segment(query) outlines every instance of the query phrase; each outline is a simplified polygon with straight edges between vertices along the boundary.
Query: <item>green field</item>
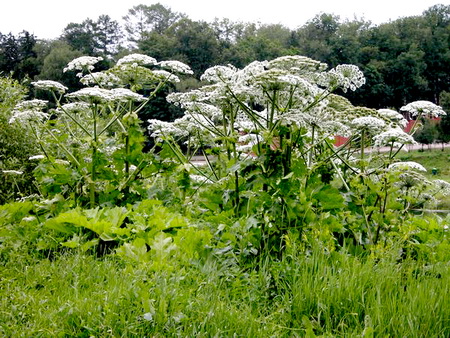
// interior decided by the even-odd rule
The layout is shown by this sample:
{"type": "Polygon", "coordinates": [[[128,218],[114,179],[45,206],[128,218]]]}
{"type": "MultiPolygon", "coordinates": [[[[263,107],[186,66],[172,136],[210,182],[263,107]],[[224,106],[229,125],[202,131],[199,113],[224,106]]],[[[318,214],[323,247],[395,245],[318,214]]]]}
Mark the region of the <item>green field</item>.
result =
{"type": "Polygon", "coordinates": [[[427,169],[427,173],[425,173],[425,176],[430,179],[442,179],[450,182],[450,148],[438,149],[432,149],[428,150],[425,146],[424,151],[418,150],[407,152],[400,152],[397,156],[397,158],[403,161],[413,161],[417,162],[421,164],[427,169]],[[433,175],[432,171],[433,167],[437,169],[437,174],[433,175]]]}

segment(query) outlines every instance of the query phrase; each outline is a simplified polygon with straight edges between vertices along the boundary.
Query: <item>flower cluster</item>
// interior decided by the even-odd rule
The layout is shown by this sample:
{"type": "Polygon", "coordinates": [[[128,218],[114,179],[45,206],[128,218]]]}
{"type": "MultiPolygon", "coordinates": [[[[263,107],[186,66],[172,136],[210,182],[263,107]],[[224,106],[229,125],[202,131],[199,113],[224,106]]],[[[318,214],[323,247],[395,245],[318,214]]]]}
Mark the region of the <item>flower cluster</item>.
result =
{"type": "Polygon", "coordinates": [[[436,180],[434,180],[433,183],[438,190],[438,192],[446,196],[449,195],[450,195],[450,183],[446,181],[438,179],[436,180]]]}
{"type": "Polygon", "coordinates": [[[377,147],[388,146],[392,145],[395,147],[399,147],[405,144],[415,144],[417,143],[412,136],[406,133],[399,128],[392,128],[377,135],[373,137],[374,141],[374,146],[377,147]]]}
{"type": "Polygon", "coordinates": [[[116,88],[110,90],[110,96],[111,100],[116,101],[126,102],[131,101],[141,102],[146,100],[146,98],[145,97],[130,90],[125,88],[116,88]]]}
{"type": "Polygon", "coordinates": [[[146,55],[140,54],[130,54],[118,60],[117,65],[129,64],[144,65],[156,65],[157,63],[156,59],[152,57],[146,55]]]}
{"type": "Polygon", "coordinates": [[[365,79],[364,75],[357,66],[353,65],[343,64],[345,65],[339,65],[335,68],[329,71],[327,75],[324,79],[322,83],[332,88],[341,88],[345,93],[349,89],[353,91],[365,84],[365,79]]]}
{"type": "Polygon", "coordinates": [[[34,86],[34,87],[38,89],[54,91],[62,94],[66,92],[68,88],[58,82],[49,80],[40,80],[38,81],[30,83],[34,86]]]}
{"type": "Polygon", "coordinates": [[[179,61],[171,60],[167,61],[162,61],[157,64],[162,68],[164,68],[176,73],[192,75],[193,73],[192,69],[187,65],[179,61]]]}
{"type": "Polygon", "coordinates": [[[17,122],[25,123],[31,121],[41,121],[49,118],[49,114],[41,111],[47,106],[48,101],[35,99],[34,100],[24,101],[16,105],[13,111],[13,114],[9,121],[10,124],[17,122]]]}
{"type": "Polygon", "coordinates": [[[364,117],[359,117],[352,120],[351,124],[355,129],[360,130],[364,130],[369,132],[373,134],[377,134],[381,132],[385,127],[385,125],[386,125],[384,121],[378,118],[370,116],[362,116],[364,117]]]}
{"type": "Polygon", "coordinates": [[[180,80],[178,76],[176,76],[176,75],[164,70],[153,70],[153,73],[156,77],[169,82],[176,83],[180,82],[180,80]]]}
{"type": "Polygon", "coordinates": [[[403,162],[399,162],[393,163],[389,166],[389,169],[400,170],[415,170],[425,172],[427,171],[425,167],[418,163],[413,161],[407,161],[403,162]]]}
{"type": "Polygon", "coordinates": [[[277,58],[273,60],[268,62],[268,68],[273,68],[287,70],[294,73],[298,75],[302,75],[313,72],[318,72],[323,71],[327,68],[327,64],[312,59],[304,56],[296,55],[291,56],[284,56],[277,58]]]}
{"type": "Polygon", "coordinates": [[[214,66],[209,68],[205,71],[201,77],[201,81],[212,82],[221,82],[230,80],[236,72],[236,68],[230,65],[231,66],[214,66]]]}
{"type": "Polygon", "coordinates": [[[105,102],[111,100],[111,95],[109,90],[101,88],[95,87],[91,87],[93,88],[83,88],[75,92],[66,95],[66,98],[78,99],[79,100],[88,102],[93,103],[98,103],[105,102]]]}
{"type": "Polygon", "coordinates": [[[427,101],[414,101],[400,108],[401,111],[409,112],[412,116],[424,115],[430,117],[437,117],[442,115],[446,115],[445,111],[439,106],[431,102],[427,101]]]}
{"type": "Polygon", "coordinates": [[[91,106],[87,103],[83,102],[71,102],[73,103],[68,103],[61,106],[61,108],[58,108],[57,111],[58,111],[62,110],[71,113],[78,113],[87,111],[90,107],[91,106]]]}
{"type": "MultiPolygon", "coordinates": [[[[71,61],[63,70],[63,72],[71,71],[74,70],[78,70],[82,71],[86,70],[91,71],[94,69],[94,65],[100,61],[104,60],[103,59],[102,57],[82,56],[71,61]]],[[[81,77],[83,73],[78,73],[77,76],[81,77]]]]}
{"type": "Polygon", "coordinates": [[[405,128],[408,122],[407,121],[403,116],[403,115],[391,109],[378,109],[377,111],[380,116],[380,117],[384,118],[389,121],[390,121],[399,126],[403,128],[405,128]]]}
{"type": "Polygon", "coordinates": [[[91,85],[96,85],[104,87],[113,87],[117,85],[121,82],[120,78],[115,75],[111,73],[101,72],[94,72],[96,73],[91,73],[84,76],[80,79],[80,82],[86,86],[91,85]]]}
{"type": "Polygon", "coordinates": [[[188,132],[175,126],[173,123],[162,121],[154,119],[149,119],[148,122],[149,123],[148,128],[151,132],[150,136],[155,138],[160,141],[167,137],[180,137],[187,136],[188,132]]]}

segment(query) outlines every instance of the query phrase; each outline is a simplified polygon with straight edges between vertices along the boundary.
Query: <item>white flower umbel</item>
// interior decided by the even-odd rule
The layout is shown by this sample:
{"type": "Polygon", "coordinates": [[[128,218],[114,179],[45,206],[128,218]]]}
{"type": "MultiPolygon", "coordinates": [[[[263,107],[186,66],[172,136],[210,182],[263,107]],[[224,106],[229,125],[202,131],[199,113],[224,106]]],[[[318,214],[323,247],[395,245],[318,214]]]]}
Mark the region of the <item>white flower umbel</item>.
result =
{"type": "Polygon", "coordinates": [[[177,127],[172,123],[159,120],[155,119],[148,119],[149,126],[148,124],[148,129],[151,133],[150,137],[155,137],[158,141],[162,141],[167,137],[179,137],[188,136],[188,132],[177,127]]]}
{"type": "Polygon", "coordinates": [[[401,144],[399,145],[408,144],[417,144],[413,137],[405,132],[399,128],[392,128],[373,137],[374,141],[374,146],[376,147],[389,146],[393,144],[396,145],[401,144]]]}
{"type": "Polygon", "coordinates": [[[220,66],[214,66],[206,70],[201,77],[201,81],[214,82],[222,82],[230,80],[236,72],[237,70],[234,66],[228,65],[230,66],[222,66],[218,65],[220,66]]]}
{"type": "Polygon", "coordinates": [[[349,89],[353,91],[365,84],[365,79],[364,74],[360,71],[358,67],[354,65],[344,64],[336,67],[328,72],[328,81],[330,86],[334,88],[336,87],[341,88],[345,93],[349,89]]]}
{"type": "Polygon", "coordinates": [[[386,125],[384,121],[378,118],[370,116],[366,116],[362,117],[356,118],[351,121],[351,124],[355,129],[368,131],[369,132],[373,134],[376,134],[380,132],[384,129],[386,125]]]}
{"type": "Polygon", "coordinates": [[[162,61],[157,64],[161,67],[177,73],[184,74],[192,75],[194,73],[191,68],[187,65],[179,61],[174,60],[171,60],[167,61],[162,61]]]}
{"type": "Polygon", "coordinates": [[[85,75],[82,79],[81,77],[80,82],[86,86],[91,85],[96,85],[104,87],[112,87],[117,86],[121,82],[120,78],[115,75],[111,73],[99,72],[94,72],[96,73],[92,73],[85,75]]]}
{"type": "Polygon", "coordinates": [[[406,161],[405,162],[401,162],[391,163],[393,164],[389,165],[389,169],[400,170],[415,170],[425,172],[427,171],[425,167],[418,163],[413,161],[406,161]]]}
{"type": "Polygon", "coordinates": [[[10,124],[17,122],[24,123],[31,121],[40,121],[45,120],[49,118],[49,114],[36,110],[26,110],[22,111],[15,111],[9,121],[10,124]]]}
{"type": "Polygon", "coordinates": [[[285,56],[279,57],[273,60],[269,61],[268,68],[272,69],[274,68],[286,70],[290,71],[297,74],[303,74],[313,72],[321,72],[327,68],[327,64],[312,59],[305,56],[295,55],[291,56],[285,56]]]}
{"type": "Polygon", "coordinates": [[[103,59],[102,57],[82,56],[71,61],[63,70],[63,72],[71,71],[74,70],[78,70],[82,71],[86,70],[91,71],[94,69],[94,65],[103,59]]]}
{"type": "Polygon", "coordinates": [[[30,83],[34,86],[34,87],[38,89],[54,91],[62,94],[66,92],[68,88],[58,82],[49,80],[40,80],[38,81],[30,83]]]}
{"type": "Polygon", "coordinates": [[[92,87],[94,88],[83,88],[75,92],[66,95],[67,98],[71,98],[93,103],[107,102],[107,101],[111,100],[112,96],[111,97],[111,92],[108,90],[96,87],[92,87]]]}
{"type": "Polygon", "coordinates": [[[165,81],[176,83],[180,82],[180,80],[178,76],[176,76],[176,75],[164,70],[153,70],[153,74],[157,77],[165,81]]]}
{"type": "Polygon", "coordinates": [[[446,181],[438,179],[436,180],[434,180],[433,183],[438,190],[438,192],[446,196],[449,195],[450,195],[450,183],[446,181]]]}
{"type": "Polygon", "coordinates": [[[22,110],[22,111],[27,110],[39,110],[44,109],[47,105],[48,101],[44,100],[34,99],[32,100],[24,101],[17,104],[14,109],[19,111],[22,110]]]}
{"type": "Polygon", "coordinates": [[[401,111],[409,112],[412,116],[416,116],[420,114],[423,115],[434,118],[442,115],[446,115],[445,111],[439,106],[429,101],[416,101],[408,104],[400,108],[401,111]]]}
{"type": "Polygon", "coordinates": [[[386,119],[391,121],[403,128],[405,128],[406,127],[408,122],[407,121],[403,116],[403,115],[391,109],[387,109],[383,108],[385,109],[378,109],[377,111],[380,115],[382,117],[386,118],[386,119]]]}
{"type": "Polygon", "coordinates": [[[145,97],[130,90],[125,88],[116,88],[111,90],[110,89],[111,100],[124,102],[133,101],[141,102],[146,100],[146,98],[145,97]]]}
{"type": "Polygon", "coordinates": [[[118,60],[117,65],[127,64],[148,65],[156,65],[157,63],[156,59],[152,57],[143,54],[139,54],[135,53],[136,54],[131,54],[124,57],[118,60]]]}
{"type": "MultiPolygon", "coordinates": [[[[68,103],[61,106],[62,110],[63,110],[70,113],[76,113],[85,112],[89,110],[90,109],[90,105],[88,103],[84,102],[71,102],[73,103],[68,103]]],[[[60,112],[60,108],[59,108],[56,110],[60,112]]]]}

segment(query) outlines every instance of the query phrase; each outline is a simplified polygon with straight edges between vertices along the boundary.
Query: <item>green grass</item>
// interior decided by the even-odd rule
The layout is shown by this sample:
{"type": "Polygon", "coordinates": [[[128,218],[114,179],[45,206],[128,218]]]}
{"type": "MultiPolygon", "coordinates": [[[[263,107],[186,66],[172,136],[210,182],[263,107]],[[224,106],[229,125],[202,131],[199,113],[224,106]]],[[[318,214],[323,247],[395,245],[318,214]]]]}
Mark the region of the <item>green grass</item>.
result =
{"type": "Polygon", "coordinates": [[[400,160],[405,161],[414,161],[419,163],[423,165],[427,170],[426,176],[430,179],[442,179],[450,182],[450,148],[438,149],[434,149],[428,150],[425,146],[424,151],[415,150],[407,153],[401,151],[397,156],[400,160]],[[432,169],[435,168],[439,171],[437,175],[432,175],[432,169]]]}
{"type": "Polygon", "coordinates": [[[23,256],[13,256],[0,266],[0,295],[1,300],[0,335],[7,337],[134,337],[152,336],[157,337],[177,336],[188,337],[282,337],[323,335],[347,337],[366,336],[448,337],[450,332],[450,269],[448,264],[427,265],[416,261],[399,261],[395,258],[376,261],[369,258],[364,260],[338,253],[326,254],[314,252],[309,255],[293,251],[279,262],[266,260],[253,269],[243,270],[222,260],[211,258],[200,264],[154,271],[144,265],[134,266],[112,257],[97,258],[81,253],[58,254],[54,259],[27,259],[23,256]]]}

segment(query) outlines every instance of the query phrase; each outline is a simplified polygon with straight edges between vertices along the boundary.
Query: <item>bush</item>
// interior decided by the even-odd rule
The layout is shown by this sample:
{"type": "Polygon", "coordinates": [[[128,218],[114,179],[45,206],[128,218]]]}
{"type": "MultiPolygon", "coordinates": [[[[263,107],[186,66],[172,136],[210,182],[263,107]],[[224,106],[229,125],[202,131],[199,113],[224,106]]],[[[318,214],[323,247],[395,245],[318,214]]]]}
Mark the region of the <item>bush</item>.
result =
{"type": "Polygon", "coordinates": [[[0,78],[0,187],[0,204],[33,193],[36,189],[32,183],[34,164],[29,161],[29,157],[35,155],[37,151],[33,138],[19,126],[9,124],[9,118],[11,117],[14,106],[26,97],[26,88],[15,80],[8,78],[0,78]],[[22,174],[17,173],[22,172],[22,174]]]}

